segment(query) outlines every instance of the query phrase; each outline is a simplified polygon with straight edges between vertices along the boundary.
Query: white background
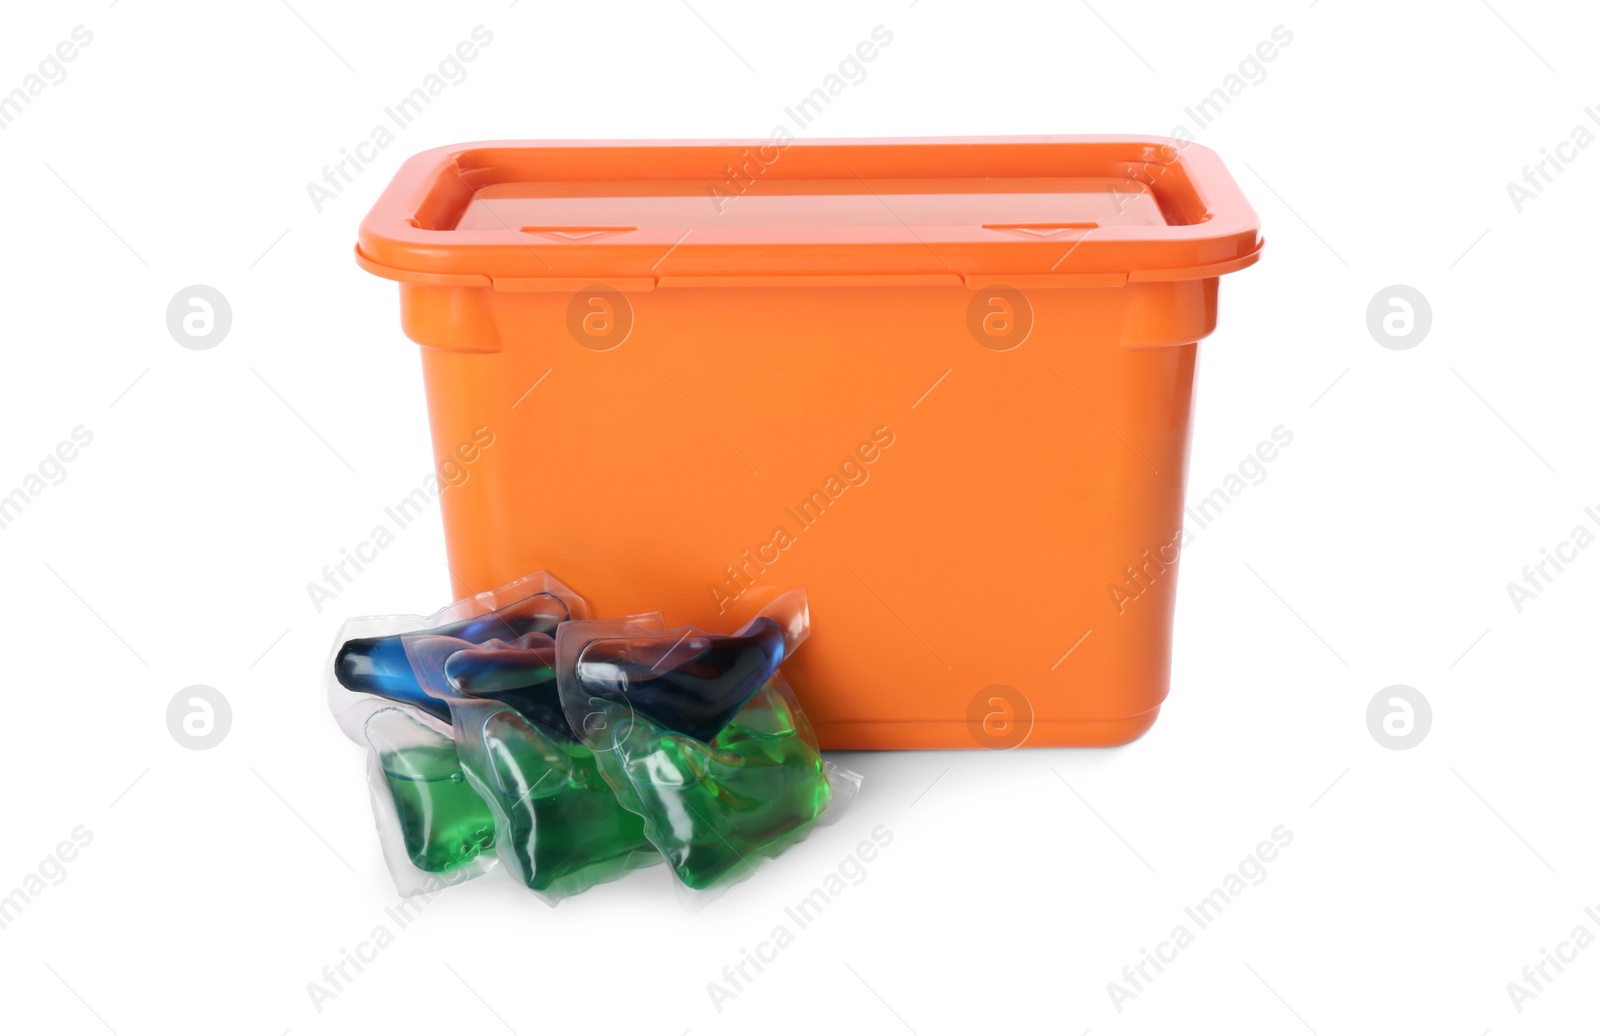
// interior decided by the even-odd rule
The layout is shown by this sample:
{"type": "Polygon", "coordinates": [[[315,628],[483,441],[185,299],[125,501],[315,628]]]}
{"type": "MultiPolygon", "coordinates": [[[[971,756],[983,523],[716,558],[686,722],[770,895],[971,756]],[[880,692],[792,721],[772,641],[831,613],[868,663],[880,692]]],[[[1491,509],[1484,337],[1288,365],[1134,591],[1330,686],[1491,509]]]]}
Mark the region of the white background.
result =
{"type": "Polygon", "coordinates": [[[1506,585],[1595,517],[1593,254],[1600,147],[1583,151],[1519,214],[1505,185],[1590,118],[1595,17],[1577,4],[1169,2],[744,4],[355,3],[122,3],[8,9],[0,42],[0,92],[10,91],[80,24],[94,40],[0,135],[5,325],[0,493],[16,488],[80,424],[94,440],[0,537],[9,728],[1,764],[0,894],[23,883],[77,826],[93,839],[0,933],[0,1026],[11,1032],[606,1032],[1178,1032],[1572,1032],[1600,1006],[1600,946],[1586,949],[1518,1012],[1506,987],[1599,909],[1593,633],[1600,550],[1587,549],[1518,613],[1506,585]],[[1190,499],[1209,493],[1280,423],[1295,440],[1183,555],[1172,693],[1153,732],[1121,750],[850,754],[867,781],[850,814],[702,911],[686,913],[657,869],[549,908],[499,876],[442,894],[319,1013],[306,987],[373,932],[397,899],[378,853],[358,751],[328,718],[318,671],[345,616],[434,610],[449,595],[437,511],[408,530],[320,615],[305,588],[430,472],[418,350],[400,335],[395,288],[354,266],[355,226],[403,157],[430,146],[489,138],[765,137],[878,24],[895,38],[807,133],[837,136],[1190,131],[1223,156],[1261,216],[1268,245],[1259,266],[1223,279],[1219,330],[1201,347],[1190,499]],[[479,24],[494,36],[469,71],[319,214],[305,190],[479,24]],[[719,1012],[706,991],[879,824],[894,838],[853,885],[719,1012]],[[1280,824],[1294,842],[1120,1012],[1107,990],[1280,824]],[[213,685],[232,703],[232,731],[215,749],[190,751],[167,732],[167,702],[189,684],[213,685]],[[232,301],[232,332],[211,351],[180,349],[164,323],[169,298],[198,282],[232,301]],[[1413,285],[1432,303],[1432,331],[1412,350],[1383,349],[1366,329],[1368,301],[1390,284],[1413,285]],[[1412,685],[1432,703],[1433,727],[1417,748],[1392,751],[1368,733],[1367,703],[1389,684],[1412,685]],[[1209,126],[1185,115],[1281,24],[1294,39],[1209,126]]]}

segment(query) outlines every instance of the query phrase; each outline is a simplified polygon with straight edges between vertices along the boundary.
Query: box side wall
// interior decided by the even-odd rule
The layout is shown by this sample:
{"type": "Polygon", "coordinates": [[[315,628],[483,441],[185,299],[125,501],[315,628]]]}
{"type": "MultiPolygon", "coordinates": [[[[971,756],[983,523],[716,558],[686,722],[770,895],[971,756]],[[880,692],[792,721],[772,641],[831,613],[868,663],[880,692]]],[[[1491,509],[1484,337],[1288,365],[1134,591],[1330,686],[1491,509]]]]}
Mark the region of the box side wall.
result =
{"type": "Polygon", "coordinates": [[[435,448],[441,462],[465,441],[493,438],[440,500],[457,592],[479,592],[544,567],[585,595],[599,616],[663,609],[668,622],[728,631],[781,591],[802,586],[811,594],[815,634],[784,669],[827,748],[998,747],[1008,710],[1031,744],[1117,744],[1144,732],[1166,694],[1195,346],[1214,324],[1216,279],[1098,289],[832,288],[669,289],[638,292],[518,293],[404,286],[402,291],[453,293],[406,303],[428,341],[460,344],[422,349],[435,448]]]}

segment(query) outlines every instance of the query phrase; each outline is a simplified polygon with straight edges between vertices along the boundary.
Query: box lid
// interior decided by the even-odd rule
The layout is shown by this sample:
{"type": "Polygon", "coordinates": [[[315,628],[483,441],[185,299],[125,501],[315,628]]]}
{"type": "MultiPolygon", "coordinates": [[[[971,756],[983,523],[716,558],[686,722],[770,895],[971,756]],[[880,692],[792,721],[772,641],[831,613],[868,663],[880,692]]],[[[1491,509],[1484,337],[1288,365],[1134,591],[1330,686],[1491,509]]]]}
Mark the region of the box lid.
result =
{"type": "Polygon", "coordinates": [[[1100,285],[1210,277],[1252,264],[1261,248],[1258,219],[1215,153],[1194,143],[1151,137],[1051,136],[1047,137],[679,142],[495,142],[436,148],[404,163],[361,225],[356,258],[371,273],[407,282],[492,286],[506,290],[571,290],[598,282],[631,289],[752,283],[1100,285]]]}

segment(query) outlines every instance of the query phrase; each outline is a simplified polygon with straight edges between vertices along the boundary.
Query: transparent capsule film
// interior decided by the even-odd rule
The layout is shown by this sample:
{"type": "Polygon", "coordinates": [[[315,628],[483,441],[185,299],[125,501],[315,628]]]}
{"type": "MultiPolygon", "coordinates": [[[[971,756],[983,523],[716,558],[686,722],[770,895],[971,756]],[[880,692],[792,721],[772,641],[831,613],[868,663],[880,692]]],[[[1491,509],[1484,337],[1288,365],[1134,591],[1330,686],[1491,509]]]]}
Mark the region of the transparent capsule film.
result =
{"type": "MultiPolygon", "coordinates": [[[[776,617],[762,612],[734,634],[709,634],[692,627],[654,632],[615,628],[604,624],[587,624],[582,648],[569,652],[573,686],[582,692],[586,708],[591,698],[610,701],[678,733],[704,742],[713,739],[776,670],[803,636],[808,624],[783,615],[776,617]]],[[[805,614],[804,598],[788,594],[782,598],[805,614]]]]}
{"type": "MultiPolygon", "coordinates": [[[[406,647],[407,639],[442,637],[461,642],[461,647],[525,647],[554,644],[549,638],[559,623],[588,615],[585,601],[547,573],[537,573],[491,592],[459,601],[430,616],[379,616],[351,619],[341,628],[325,669],[329,707],[347,738],[363,744],[366,720],[376,711],[391,703],[407,705],[429,717],[424,721],[443,731],[449,727],[448,709],[442,700],[450,690],[427,666],[421,666],[406,647]]],[[[623,622],[643,628],[661,628],[660,612],[627,617],[623,622]]]]}
{"type": "Polygon", "coordinates": [[[402,637],[413,672],[424,692],[447,708],[465,774],[494,816],[497,854],[511,875],[549,902],[660,859],[642,835],[639,818],[623,809],[597,772],[591,753],[570,729],[559,702],[554,670],[555,640],[541,632],[525,633],[514,641],[492,639],[479,644],[429,632],[402,637]]]}
{"type": "Polygon", "coordinates": [[[690,628],[654,633],[620,630],[603,623],[570,623],[557,633],[557,680],[570,725],[592,751],[599,770],[625,807],[643,817],[645,832],[685,886],[697,890],[717,889],[750,876],[762,860],[775,856],[805,836],[833,800],[833,786],[810,727],[777,667],[789,650],[793,625],[762,614],[733,635],[714,635],[690,628]]]}
{"type": "Polygon", "coordinates": [[[330,701],[343,728],[369,745],[371,787],[385,858],[403,893],[434,889],[482,874],[496,863],[549,903],[666,858],[682,887],[703,891],[731,884],[802,837],[852,783],[822,763],[813,734],[776,668],[809,633],[809,617],[801,591],[782,595],[734,634],[717,635],[691,628],[663,630],[659,612],[604,624],[583,619],[582,599],[557,596],[542,582],[530,593],[509,589],[455,605],[432,616],[362,620],[349,624],[330,662],[330,701]]]}
{"type": "Polygon", "coordinates": [[[405,646],[406,638],[430,636],[460,641],[465,645],[514,644],[527,637],[549,637],[561,623],[587,611],[582,601],[562,586],[558,592],[549,585],[554,581],[540,574],[497,591],[451,605],[430,617],[401,616],[356,620],[346,624],[334,648],[328,670],[330,708],[347,735],[358,741],[374,697],[403,704],[427,713],[444,724],[449,723],[448,708],[430,690],[405,646]],[[474,611],[497,603],[492,610],[474,611]]]}
{"type": "Polygon", "coordinates": [[[428,725],[407,709],[396,707],[375,711],[365,725],[369,752],[368,773],[375,818],[385,860],[399,891],[408,895],[458,883],[489,871],[495,863],[494,819],[489,807],[468,782],[453,740],[428,725]]]}
{"type": "Polygon", "coordinates": [[[562,738],[536,726],[517,711],[491,700],[453,701],[457,747],[469,782],[493,816],[496,852],[507,873],[550,903],[660,859],[643,837],[639,818],[622,809],[595,769],[591,755],[579,740],[562,738]]]}

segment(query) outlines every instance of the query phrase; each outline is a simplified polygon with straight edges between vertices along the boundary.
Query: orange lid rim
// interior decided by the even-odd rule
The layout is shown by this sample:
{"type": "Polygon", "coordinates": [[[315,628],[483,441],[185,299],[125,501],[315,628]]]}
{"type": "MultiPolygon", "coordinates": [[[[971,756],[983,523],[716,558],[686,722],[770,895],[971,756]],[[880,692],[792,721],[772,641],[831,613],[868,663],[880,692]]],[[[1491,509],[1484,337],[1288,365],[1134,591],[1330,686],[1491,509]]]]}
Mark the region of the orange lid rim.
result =
{"type": "MultiPolygon", "coordinates": [[[[407,159],[361,224],[356,259],[368,272],[401,282],[530,290],[543,280],[598,282],[619,279],[674,284],[729,277],[757,284],[763,276],[795,283],[882,283],[884,278],[999,283],[1010,277],[1064,284],[1180,280],[1215,276],[1253,264],[1262,245],[1258,218],[1214,150],[1164,136],[1034,136],[789,141],[492,141],[435,148],[407,159]],[[1160,225],[1104,225],[1062,217],[1046,223],[895,221],[884,217],[875,226],[834,220],[813,196],[786,202],[793,219],[772,225],[702,219],[690,226],[630,219],[625,197],[600,221],[523,228],[500,216],[500,224],[461,229],[457,222],[480,195],[500,185],[562,183],[563,189],[591,187],[595,196],[629,183],[704,182],[710,189],[730,183],[757,193],[829,178],[858,179],[874,195],[873,181],[926,180],[935,194],[943,183],[991,185],[1022,178],[1118,178],[1160,212],[1160,225]],[[730,182],[717,177],[743,155],[756,172],[730,182]]],[[[1086,192],[1058,195],[1068,205],[1089,197],[1086,192]]]]}

